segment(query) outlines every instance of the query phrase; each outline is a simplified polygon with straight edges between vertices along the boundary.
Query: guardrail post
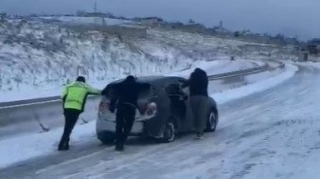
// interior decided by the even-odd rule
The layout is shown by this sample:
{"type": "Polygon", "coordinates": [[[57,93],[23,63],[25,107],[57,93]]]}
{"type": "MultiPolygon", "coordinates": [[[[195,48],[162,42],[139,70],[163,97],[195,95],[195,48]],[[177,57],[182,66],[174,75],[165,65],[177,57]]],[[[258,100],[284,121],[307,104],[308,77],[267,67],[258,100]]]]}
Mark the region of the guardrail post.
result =
{"type": "Polygon", "coordinates": [[[44,125],[41,121],[39,115],[35,110],[33,107],[32,109],[34,116],[35,119],[38,123],[42,130],[42,131],[39,132],[47,132],[51,129],[50,128],[44,125]]]}
{"type": "Polygon", "coordinates": [[[85,124],[89,122],[88,121],[84,119],[85,118],[81,115],[80,114],[80,118],[83,123],[81,124],[85,124]]]}

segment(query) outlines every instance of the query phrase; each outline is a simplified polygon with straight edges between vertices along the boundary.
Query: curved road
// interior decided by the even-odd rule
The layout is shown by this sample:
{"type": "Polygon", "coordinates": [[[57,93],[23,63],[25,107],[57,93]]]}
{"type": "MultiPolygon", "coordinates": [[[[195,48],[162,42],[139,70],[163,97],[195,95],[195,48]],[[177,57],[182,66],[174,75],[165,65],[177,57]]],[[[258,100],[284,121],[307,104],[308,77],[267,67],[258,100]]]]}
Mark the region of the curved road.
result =
{"type": "Polygon", "coordinates": [[[320,162],[320,112],[320,106],[319,102],[320,96],[320,85],[319,81],[320,71],[312,67],[301,67],[294,77],[274,88],[226,104],[220,107],[221,115],[221,120],[216,133],[206,134],[205,139],[198,141],[193,139],[193,135],[184,136],[169,144],[156,144],[146,139],[133,138],[129,142],[124,153],[115,152],[113,147],[103,146],[92,136],[91,142],[84,142],[67,152],[60,153],[56,152],[51,155],[23,162],[5,169],[0,169],[0,179],[6,179],[24,178],[29,179],[82,179],[86,178],[95,179],[103,178],[126,179],[211,179],[215,178],[222,179],[256,179],[261,177],[266,178],[294,178],[301,179],[320,178],[320,173],[318,169],[320,162]]]}

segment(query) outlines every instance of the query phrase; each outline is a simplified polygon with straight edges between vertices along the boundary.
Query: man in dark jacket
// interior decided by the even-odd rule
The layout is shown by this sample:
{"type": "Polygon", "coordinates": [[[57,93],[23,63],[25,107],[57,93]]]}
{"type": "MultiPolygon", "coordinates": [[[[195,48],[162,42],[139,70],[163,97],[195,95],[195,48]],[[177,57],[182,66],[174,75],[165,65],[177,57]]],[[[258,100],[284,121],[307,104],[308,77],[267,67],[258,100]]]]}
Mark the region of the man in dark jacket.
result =
{"type": "Polygon", "coordinates": [[[196,131],[196,135],[198,139],[202,139],[203,137],[203,132],[205,128],[206,125],[207,115],[206,107],[208,102],[208,77],[205,71],[199,68],[196,68],[192,73],[187,83],[183,85],[184,87],[189,86],[190,96],[190,103],[191,107],[194,117],[194,126],[196,131]]]}
{"type": "MultiPolygon", "coordinates": [[[[109,85],[106,89],[111,88],[115,91],[114,92],[111,98],[110,109],[111,112],[114,112],[117,107],[116,118],[116,150],[121,151],[124,149],[124,144],[127,138],[130,133],[135,119],[137,103],[139,93],[150,88],[150,84],[146,83],[140,83],[136,81],[134,77],[130,75],[122,82],[109,85]]],[[[103,94],[107,93],[104,89],[103,94]]]]}

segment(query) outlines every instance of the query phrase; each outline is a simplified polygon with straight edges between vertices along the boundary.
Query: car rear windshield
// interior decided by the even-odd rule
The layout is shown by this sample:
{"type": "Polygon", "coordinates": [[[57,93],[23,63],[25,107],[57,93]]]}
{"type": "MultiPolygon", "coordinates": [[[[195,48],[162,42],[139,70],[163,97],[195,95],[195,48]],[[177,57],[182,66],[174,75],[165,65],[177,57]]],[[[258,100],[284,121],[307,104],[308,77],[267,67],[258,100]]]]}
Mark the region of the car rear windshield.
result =
{"type": "MultiPolygon", "coordinates": [[[[140,92],[139,95],[139,99],[150,98],[154,96],[155,96],[155,91],[153,86],[152,85],[151,83],[151,88],[140,92]]],[[[113,87],[108,87],[103,91],[105,91],[104,94],[105,97],[110,98],[112,95],[113,97],[114,91],[113,87]]]]}
{"type": "Polygon", "coordinates": [[[151,88],[147,90],[140,92],[139,97],[139,99],[152,98],[154,95],[155,97],[155,91],[153,86],[151,84],[151,88]]]}

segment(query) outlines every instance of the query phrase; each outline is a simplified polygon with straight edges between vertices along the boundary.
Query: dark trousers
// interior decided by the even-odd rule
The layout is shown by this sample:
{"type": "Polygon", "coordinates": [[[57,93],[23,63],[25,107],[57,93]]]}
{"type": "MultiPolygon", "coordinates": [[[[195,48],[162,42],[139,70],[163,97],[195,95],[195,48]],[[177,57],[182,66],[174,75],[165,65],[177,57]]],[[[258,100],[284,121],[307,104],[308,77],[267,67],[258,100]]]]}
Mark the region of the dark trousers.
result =
{"type": "Polygon", "coordinates": [[[136,110],[135,106],[128,104],[119,104],[118,107],[116,115],[116,144],[119,145],[123,145],[127,139],[132,129],[135,118],[136,110]]]}
{"type": "Polygon", "coordinates": [[[72,109],[64,109],[65,123],[63,134],[62,136],[59,144],[59,148],[63,148],[67,147],[68,148],[69,146],[70,136],[75,125],[81,112],[80,110],[72,109]]]}
{"type": "Polygon", "coordinates": [[[207,116],[207,110],[208,97],[199,95],[194,95],[196,96],[190,96],[190,102],[192,111],[194,118],[194,126],[197,134],[203,134],[204,130],[206,126],[207,116]]]}

